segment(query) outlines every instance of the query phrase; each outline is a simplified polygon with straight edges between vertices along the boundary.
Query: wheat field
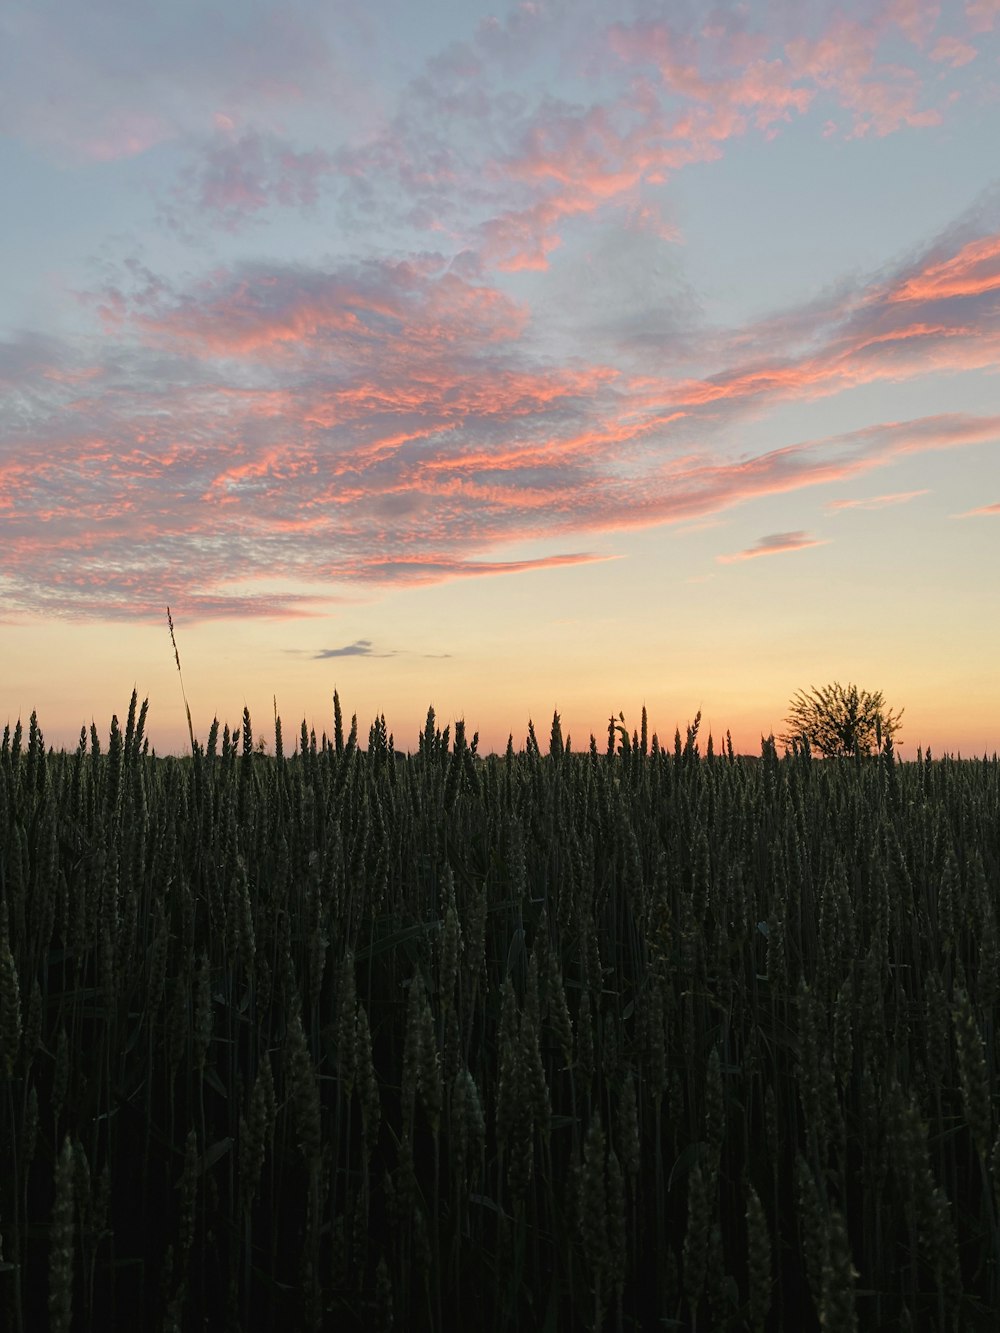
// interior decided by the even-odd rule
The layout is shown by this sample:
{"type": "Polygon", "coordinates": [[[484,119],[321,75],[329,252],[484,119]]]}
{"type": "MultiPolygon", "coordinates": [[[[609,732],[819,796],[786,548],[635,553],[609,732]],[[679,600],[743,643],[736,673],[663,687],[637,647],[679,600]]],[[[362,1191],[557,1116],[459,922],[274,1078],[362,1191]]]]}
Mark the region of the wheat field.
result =
{"type": "Polygon", "coordinates": [[[997,999],[1000,995],[1000,765],[997,760],[817,761],[764,744],[759,758],[701,746],[697,720],[668,747],[612,718],[607,741],[575,752],[555,717],[544,753],[531,726],[523,749],[481,758],[461,722],[441,730],[431,709],[415,755],[398,755],[381,716],[362,745],[336,702],[331,736],[268,737],[272,754],[259,753],[248,714],[182,759],[153,755],[144,737],[146,709],[133,694],[125,725],[82,734],[75,754],[48,750],[37,722],[4,730],[0,760],[0,1308],[6,1330],[444,1330],[738,1330],[995,1329],[1000,1303],[997,999]]]}

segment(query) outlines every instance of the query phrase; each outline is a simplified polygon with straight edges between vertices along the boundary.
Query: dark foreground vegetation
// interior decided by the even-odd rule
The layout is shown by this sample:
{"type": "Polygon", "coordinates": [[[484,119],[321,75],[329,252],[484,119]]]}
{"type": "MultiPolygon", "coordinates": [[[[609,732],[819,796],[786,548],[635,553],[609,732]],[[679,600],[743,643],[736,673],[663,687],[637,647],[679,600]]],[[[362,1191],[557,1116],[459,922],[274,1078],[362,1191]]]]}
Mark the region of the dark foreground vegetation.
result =
{"type": "Polygon", "coordinates": [[[46,751],[40,731],[4,733],[0,764],[0,1326],[13,1330],[255,1329],[709,1330],[996,1329],[1000,1295],[997,999],[1000,995],[1000,764],[993,761],[780,758],[768,741],[759,759],[700,753],[696,725],[667,750],[613,722],[608,745],[571,753],[555,723],[549,745],[482,760],[459,723],[452,738],[429,718],[417,756],[395,756],[381,718],[364,748],[336,722],[333,740],[303,734],[294,754],[258,755],[249,723],[182,760],[148,755],[134,704],[103,753],[95,731],[74,754],[46,751]]]}

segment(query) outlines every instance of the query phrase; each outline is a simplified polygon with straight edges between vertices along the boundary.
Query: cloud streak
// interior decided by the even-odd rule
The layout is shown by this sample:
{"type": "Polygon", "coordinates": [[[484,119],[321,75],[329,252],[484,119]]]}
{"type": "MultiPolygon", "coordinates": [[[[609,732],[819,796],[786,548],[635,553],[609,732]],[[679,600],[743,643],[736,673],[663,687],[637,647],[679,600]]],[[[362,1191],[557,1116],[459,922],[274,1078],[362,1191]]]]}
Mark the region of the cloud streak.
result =
{"type": "Polygon", "coordinates": [[[374,654],[372,642],[366,639],[360,639],[348,645],[335,648],[324,648],[313,654],[314,660],[325,660],[346,657],[355,657],[386,656],[392,654],[374,654]]]}
{"type": "Polygon", "coordinates": [[[907,503],[918,497],[929,494],[927,488],[863,498],[830,501],[827,505],[828,509],[835,512],[853,509],[857,510],[874,511],[907,503]]]}
{"type": "Polygon", "coordinates": [[[810,537],[806,532],[800,530],[770,534],[762,537],[752,546],[735,553],[717,555],[717,562],[725,564],[734,563],[771,555],[789,553],[827,544],[826,541],[810,537]]]}
{"type": "Polygon", "coordinates": [[[1000,515],[1000,502],[997,502],[972,509],[958,516],[959,517],[991,516],[996,515],[1000,515]]]}

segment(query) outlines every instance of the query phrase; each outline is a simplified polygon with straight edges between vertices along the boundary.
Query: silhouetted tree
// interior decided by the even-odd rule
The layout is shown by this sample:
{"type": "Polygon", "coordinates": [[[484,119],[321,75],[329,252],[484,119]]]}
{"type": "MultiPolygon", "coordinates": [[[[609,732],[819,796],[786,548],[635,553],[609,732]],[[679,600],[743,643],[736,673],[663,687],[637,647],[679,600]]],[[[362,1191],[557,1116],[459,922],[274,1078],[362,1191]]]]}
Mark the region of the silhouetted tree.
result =
{"type": "Polygon", "coordinates": [[[785,719],[788,729],[780,738],[786,746],[810,749],[827,757],[865,755],[882,749],[898,731],[903,710],[893,713],[886,705],[881,691],[871,692],[860,690],[853,684],[843,686],[836,682],[826,686],[798,692],[790,702],[790,713],[785,719]]]}

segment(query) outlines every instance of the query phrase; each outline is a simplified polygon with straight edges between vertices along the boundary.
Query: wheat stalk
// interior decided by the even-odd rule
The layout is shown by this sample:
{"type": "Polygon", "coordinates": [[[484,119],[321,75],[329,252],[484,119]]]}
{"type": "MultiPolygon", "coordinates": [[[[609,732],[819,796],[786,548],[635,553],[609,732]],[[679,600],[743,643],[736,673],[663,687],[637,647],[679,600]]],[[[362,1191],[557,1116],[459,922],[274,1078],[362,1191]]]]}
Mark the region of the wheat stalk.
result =
{"type": "Polygon", "coordinates": [[[169,604],[166,609],[167,613],[168,625],[171,641],[174,651],[176,665],[178,670],[189,730],[189,734],[192,756],[195,752],[195,745],[191,713],[184,686],[178,648],[176,642],[172,617],[169,604]]]}

